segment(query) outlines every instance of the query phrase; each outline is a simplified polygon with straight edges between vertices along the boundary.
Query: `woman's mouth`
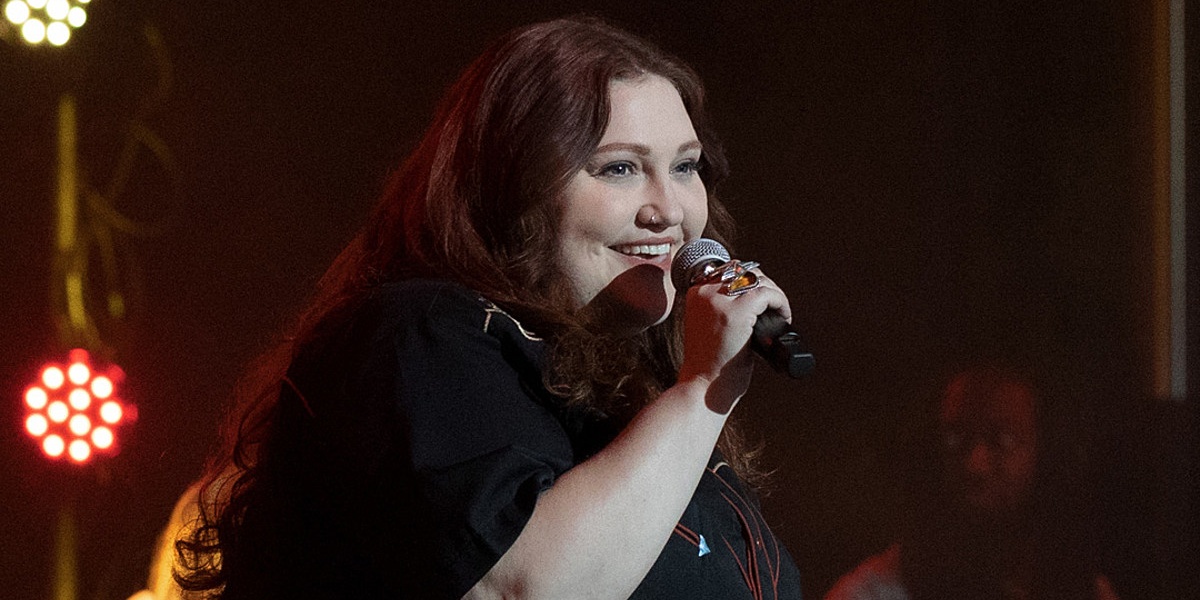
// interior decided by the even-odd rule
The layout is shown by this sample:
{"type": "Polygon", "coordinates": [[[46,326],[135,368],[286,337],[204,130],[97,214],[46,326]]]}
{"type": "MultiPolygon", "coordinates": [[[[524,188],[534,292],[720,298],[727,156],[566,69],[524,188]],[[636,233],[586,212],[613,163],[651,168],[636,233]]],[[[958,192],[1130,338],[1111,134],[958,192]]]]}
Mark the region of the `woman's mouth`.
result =
{"type": "Polygon", "coordinates": [[[653,260],[658,259],[665,255],[670,255],[672,244],[668,243],[662,244],[637,244],[614,246],[613,249],[622,254],[648,260],[653,260]]]}

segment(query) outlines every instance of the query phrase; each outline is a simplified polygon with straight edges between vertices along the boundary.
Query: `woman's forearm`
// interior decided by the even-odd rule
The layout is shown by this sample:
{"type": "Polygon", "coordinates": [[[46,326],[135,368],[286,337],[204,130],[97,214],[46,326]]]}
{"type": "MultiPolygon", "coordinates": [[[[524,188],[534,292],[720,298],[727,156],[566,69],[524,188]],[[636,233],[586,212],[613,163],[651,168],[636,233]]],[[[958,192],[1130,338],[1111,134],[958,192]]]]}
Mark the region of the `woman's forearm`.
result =
{"type": "Polygon", "coordinates": [[[705,406],[709,383],[697,377],[668,389],[656,401],[644,408],[619,437],[590,459],[571,469],[540,497],[531,518],[511,548],[467,595],[469,599],[512,598],[628,598],[654,563],[691,498],[728,414],[714,411],[705,406]]]}

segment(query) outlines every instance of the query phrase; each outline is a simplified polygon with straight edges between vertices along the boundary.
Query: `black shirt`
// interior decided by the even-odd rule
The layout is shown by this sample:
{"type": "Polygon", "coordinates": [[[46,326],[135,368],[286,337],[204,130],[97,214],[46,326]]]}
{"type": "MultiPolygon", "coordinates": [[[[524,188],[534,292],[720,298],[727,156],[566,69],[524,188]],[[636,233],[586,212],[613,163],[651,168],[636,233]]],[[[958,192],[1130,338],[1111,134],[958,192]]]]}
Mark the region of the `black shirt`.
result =
{"type": "MultiPolygon", "coordinates": [[[[615,435],[616,427],[597,413],[566,410],[542,385],[541,370],[547,345],[519,322],[471,290],[452,283],[416,280],[382,286],[340,330],[325,333],[295,360],[281,396],[279,424],[265,446],[264,500],[246,514],[251,525],[262,523],[276,538],[267,557],[288,581],[289,592],[309,597],[382,598],[459,598],[487,572],[516,539],[530,516],[539,494],[615,435]]],[[[659,558],[633,598],[800,598],[799,575],[789,555],[764,523],[756,502],[715,452],[688,507],[659,558]]]]}

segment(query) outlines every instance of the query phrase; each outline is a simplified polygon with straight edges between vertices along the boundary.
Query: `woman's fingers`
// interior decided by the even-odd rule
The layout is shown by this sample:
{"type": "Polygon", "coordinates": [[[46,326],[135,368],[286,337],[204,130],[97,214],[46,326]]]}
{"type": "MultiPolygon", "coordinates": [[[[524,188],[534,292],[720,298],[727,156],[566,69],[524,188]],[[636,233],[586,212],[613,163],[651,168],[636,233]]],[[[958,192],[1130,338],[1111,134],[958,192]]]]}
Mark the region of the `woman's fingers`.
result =
{"type": "Polygon", "coordinates": [[[727,293],[728,287],[719,282],[698,285],[689,290],[687,309],[689,325],[684,330],[690,332],[685,340],[695,348],[693,354],[709,354],[711,360],[718,364],[723,364],[745,350],[758,317],[767,311],[776,311],[786,320],[790,321],[792,314],[786,294],[769,278],[755,270],[758,279],[756,285],[737,294],[727,293]]]}
{"type": "Polygon", "coordinates": [[[741,312],[757,316],[769,310],[775,310],[790,323],[792,316],[790,304],[786,295],[776,283],[756,268],[752,271],[758,280],[753,287],[736,293],[726,292],[731,286],[718,282],[699,285],[694,288],[703,296],[711,299],[715,306],[725,306],[730,313],[741,312]]]}
{"type": "Polygon", "coordinates": [[[758,276],[758,285],[756,290],[750,290],[753,292],[762,289],[770,289],[778,294],[771,294],[768,300],[768,306],[773,309],[778,311],[788,322],[791,322],[792,314],[789,301],[786,295],[778,285],[771,279],[756,268],[752,271],[758,276]]]}

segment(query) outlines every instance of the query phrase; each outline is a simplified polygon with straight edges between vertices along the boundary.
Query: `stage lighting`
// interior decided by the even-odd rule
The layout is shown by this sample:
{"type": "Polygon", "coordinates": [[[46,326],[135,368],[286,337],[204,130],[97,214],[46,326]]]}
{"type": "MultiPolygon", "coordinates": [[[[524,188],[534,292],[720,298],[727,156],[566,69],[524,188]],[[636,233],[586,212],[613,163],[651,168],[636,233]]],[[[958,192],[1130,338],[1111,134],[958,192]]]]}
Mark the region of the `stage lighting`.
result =
{"type": "Polygon", "coordinates": [[[51,365],[44,369],[41,377],[42,381],[49,390],[56,390],[60,388],[65,381],[65,376],[62,370],[56,366],[51,365]]]}
{"type": "Polygon", "coordinates": [[[51,434],[44,437],[42,445],[44,451],[46,455],[52,458],[57,458],[62,455],[65,448],[65,443],[62,437],[56,434],[51,434]]]}
{"type": "Polygon", "coordinates": [[[29,434],[36,438],[40,438],[48,431],[49,423],[46,417],[41,414],[35,413],[27,417],[26,422],[26,428],[29,434]]]}
{"type": "Polygon", "coordinates": [[[70,39],[72,30],[83,26],[87,20],[86,6],[90,0],[7,0],[4,5],[4,15],[9,22],[20,30],[22,39],[28,44],[36,46],[46,42],[53,46],[64,46],[70,39]]]}
{"type": "Polygon", "coordinates": [[[99,454],[112,454],[116,452],[116,429],[131,419],[133,406],[126,406],[120,398],[119,386],[124,376],[118,366],[92,364],[86,350],[71,350],[66,364],[52,363],[43,367],[35,383],[26,388],[23,399],[26,410],[24,422],[26,433],[38,442],[44,454],[51,459],[67,457],[76,464],[84,464],[99,454]]]}
{"type": "Polygon", "coordinates": [[[83,411],[87,409],[91,402],[91,396],[83,389],[73,389],[68,396],[68,402],[72,408],[78,411],[83,411]]]}
{"type": "Polygon", "coordinates": [[[45,389],[36,386],[28,389],[25,396],[27,407],[36,411],[40,410],[48,404],[49,398],[48,394],[45,389]]]}

